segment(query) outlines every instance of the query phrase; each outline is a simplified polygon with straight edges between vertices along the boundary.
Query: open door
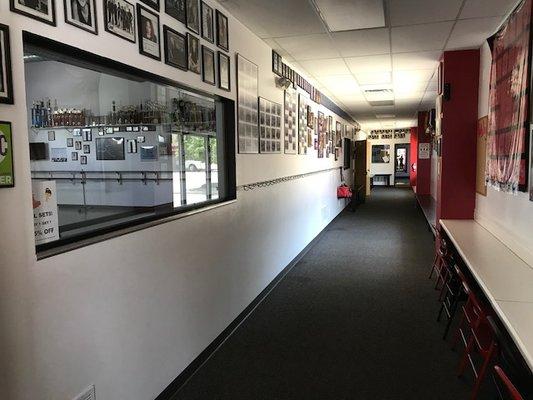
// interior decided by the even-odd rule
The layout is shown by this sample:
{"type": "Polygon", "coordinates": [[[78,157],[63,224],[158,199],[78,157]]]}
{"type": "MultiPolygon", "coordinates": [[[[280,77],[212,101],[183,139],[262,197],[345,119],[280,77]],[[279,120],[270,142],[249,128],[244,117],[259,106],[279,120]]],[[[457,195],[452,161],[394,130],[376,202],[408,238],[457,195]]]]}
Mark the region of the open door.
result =
{"type": "Polygon", "coordinates": [[[366,197],[367,175],[367,140],[362,140],[360,141],[355,141],[354,158],[355,156],[354,173],[354,189],[355,199],[356,204],[360,204],[365,202],[366,197]]]}
{"type": "Polygon", "coordinates": [[[396,186],[410,186],[410,143],[406,143],[404,144],[395,144],[395,155],[394,184],[396,186]]]}

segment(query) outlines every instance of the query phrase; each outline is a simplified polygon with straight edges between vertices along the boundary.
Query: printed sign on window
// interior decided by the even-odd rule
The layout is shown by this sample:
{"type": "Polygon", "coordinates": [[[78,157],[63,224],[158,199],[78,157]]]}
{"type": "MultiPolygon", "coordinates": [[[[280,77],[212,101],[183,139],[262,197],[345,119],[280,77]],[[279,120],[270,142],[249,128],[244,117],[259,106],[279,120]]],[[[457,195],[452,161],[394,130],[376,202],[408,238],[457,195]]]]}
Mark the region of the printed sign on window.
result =
{"type": "Polygon", "coordinates": [[[419,154],[418,158],[421,159],[429,159],[430,157],[430,143],[419,143],[419,154]]]}
{"type": "Polygon", "coordinates": [[[35,238],[36,245],[58,240],[59,238],[58,216],[57,199],[57,193],[55,181],[45,181],[41,182],[36,182],[32,183],[33,201],[34,226],[35,238]]]}

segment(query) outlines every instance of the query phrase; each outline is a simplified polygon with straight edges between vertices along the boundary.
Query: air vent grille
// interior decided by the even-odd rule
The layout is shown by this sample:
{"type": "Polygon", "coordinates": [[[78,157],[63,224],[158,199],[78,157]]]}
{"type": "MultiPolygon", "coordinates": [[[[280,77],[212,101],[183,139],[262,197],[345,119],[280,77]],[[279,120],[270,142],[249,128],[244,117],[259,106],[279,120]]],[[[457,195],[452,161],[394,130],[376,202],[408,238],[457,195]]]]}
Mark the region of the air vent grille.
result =
{"type": "Polygon", "coordinates": [[[372,106],[392,106],[395,104],[394,100],[381,100],[379,101],[369,101],[368,103],[372,106]]]}

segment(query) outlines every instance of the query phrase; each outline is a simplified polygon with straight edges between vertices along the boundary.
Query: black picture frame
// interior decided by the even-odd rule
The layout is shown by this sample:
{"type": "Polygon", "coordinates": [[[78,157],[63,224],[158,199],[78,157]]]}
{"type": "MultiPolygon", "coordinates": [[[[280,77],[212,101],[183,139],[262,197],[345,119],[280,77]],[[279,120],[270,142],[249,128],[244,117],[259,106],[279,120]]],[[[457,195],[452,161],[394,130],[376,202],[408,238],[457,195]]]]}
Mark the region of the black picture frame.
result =
{"type": "Polygon", "coordinates": [[[216,79],[215,56],[215,52],[206,46],[202,45],[202,81],[206,83],[210,84],[214,86],[216,85],[216,79]],[[212,71],[212,73],[209,72],[212,71]]]}
{"type": "Polygon", "coordinates": [[[73,138],[67,138],[66,141],[66,146],[69,147],[73,147],[74,145],[74,143],[73,138]]]}
{"type": "Polygon", "coordinates": [[[160,10],[160,0],[141,0],[142,2],[155,10],[159,12],[160,10]]]}
{"type": "Polygon", "coordinates": [[[69,16],[69,11],[73,10],[67,6],[73,0],[64,0],[64,17],[66,23],[93,34],[98,35],[98,28],[96,4],[96,0],[88,0],[88,4],[91,6],[89,15],[94,25],[88,25],[82,21],[77,21],[69,16]]]}
{"type": "Polygon", "coordinates": [[[188,70],[188,54],[187,37],[183,34],[176,31],[172,29],[166,25],[163,25],[164,50],[165,60],[166,64],[177,68],[186,71],[188,70]],[[176,58],[172,56],[170,44],[171,43],[170,38],[171,34],[183,40],[184,52],[184,59],[182,63],[176,62],[176,58]]]}
{"type": "Polygon", "coordinates": [[[0,80],[0,103],[7,104],[14,104],[13,84],[12,77],[12,69],[10,47],[10,42],[9,27],[6,25],[0,24],[0,80]],[[5,75],[1,72],[5,70],[5,75]]]}
{"type": "Polygon", "coordinates": [[[282,76],[282,57],[274,50],[272,50],[272,72],[279,76],[282,76]]]}
{"type": "Polygon", "coordinates": [[[214,12],[213,8],[208,5],[203,1],[201,1],[201,37],[211,43],[214,43],[214,12]],[[209,17],[210,15],[210,19],[206,19],[209,17]]]}
{"type": "Polygon", "coordinates": [[[51,9],[48,15],[52,18],[50,19],[42,18],[37,15],[33,14],[29,11],[26,11],[22,8],[16,8],[19,7],[23,7],[28,9],[31,8],[20,4],[15,4],[16,0],[10,0],[10,9],[11,11],[25,16],[47,24],[56,27],[56,13],[55,0],[49,0],[49,4],[51,9]]]}
{"type": "Polygon", "coordinates": [[[227,91],[231,91],[231,66],[230,57],[224,53],[218,50],[217,55],[217,59],[218,81],[218,87],[223,90],[227,91]],[[222,71],[222,67],[226,61],[227,63],[227,71],[222,71]],[[227,81],[227,86],[222,83],[227,81]]]}
{"type": "Polygon", "coordinates": [[[193,72],[197,74],[201,74],[201,64],[200,55],[201,57],[200,50],[201,52],[199,38],[187,32],[188,69],[188,70],[193,72]],[[192,52],[196,49],[196,55],[192,52]]]}
{"type": "Polygon", "coordinates": [[[161,60],[161,45],[160,24],[159,15],[153,12],[149,9],[137,3],[137,15],[138,41],[139,53],[141,54],[159,61],[161,60]],[[144,40],[145,38],[143,34],[143,23],[142,25],[143,18],[147,18],[142,14],[145,13],[149,14],[155,18],[157,27],[155,29],[152,25],[152,31],[157,35],[156,38],[157,47],[158,51],[158,56],[148,51],[144,47],[144,40]]]}
{"type": "Polygon", "coordinates": [[[186,0],[186,25],[188,29],[197,34],[200,34],[200,15],[199,0],[186,0]]]}
{"type": "Polygon", "coordinates": [[[228,18],[218,10],[216,10],[216,45],[226,51],[229,51],[229,31],[228,18]]]}
{"type": "Polygon", "coordinates": [[[186,25],[186,0],[165,0],[165,13],[169,15],[180,22],[186,25]]]}
{"type": "Polygon", "coordinates": [[[80,161],[80,164],[83,165],[87,165],[87,156],[86,156],[83,155],[79,157],[80,161]]]}
{"type": "Polygon", "coordinates": [[[135,8],[133,4],[126,0],[120,0],[121,3],[127,5],[131,12],[132,18],[132,34],[133,38],[130,38],[124,34],[119,33],[124,29],[114,31],[116,30],[110,28],[108,18],[112,12],[108,7],[108,0],[103,0],[104,8],[104,27],[105,31],[116,36],[133,43],[137,42],[136,41],[136,36],[137,28],[136,26],[137,22],[136,20],[137,16],[135,8]]]}
{"type": "Polygon", "coordinates": [[[86,144],[84,144],[83,147],[83,154],[90,154],[90,145],[86,144]]]}

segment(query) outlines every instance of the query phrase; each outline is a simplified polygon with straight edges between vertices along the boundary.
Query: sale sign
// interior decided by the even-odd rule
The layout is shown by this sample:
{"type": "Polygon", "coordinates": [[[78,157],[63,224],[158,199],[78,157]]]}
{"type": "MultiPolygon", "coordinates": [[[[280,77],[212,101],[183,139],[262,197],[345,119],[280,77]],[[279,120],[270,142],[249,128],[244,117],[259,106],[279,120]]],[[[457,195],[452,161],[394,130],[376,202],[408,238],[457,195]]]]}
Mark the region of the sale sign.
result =
{"type": "Polygon", "coordinates": [[[14,187],[13,157],[12,146],[12,140],[11,123],[2,121],[0,121],[0,188],[5,187],[14,187]]]}
{"type": "Polygon", "coordinates": [[[32,187],[33,197],[32,201],[33,205],[34,223],[35,241],[37,245],[57,240],[59,239],[58,213],[57,200],[57,193],[55,181],[42,181],[40,182],[33,182],[32,187]]]}

